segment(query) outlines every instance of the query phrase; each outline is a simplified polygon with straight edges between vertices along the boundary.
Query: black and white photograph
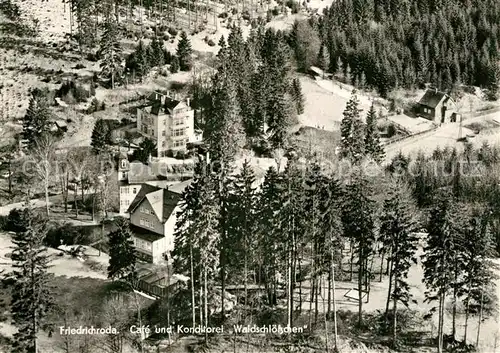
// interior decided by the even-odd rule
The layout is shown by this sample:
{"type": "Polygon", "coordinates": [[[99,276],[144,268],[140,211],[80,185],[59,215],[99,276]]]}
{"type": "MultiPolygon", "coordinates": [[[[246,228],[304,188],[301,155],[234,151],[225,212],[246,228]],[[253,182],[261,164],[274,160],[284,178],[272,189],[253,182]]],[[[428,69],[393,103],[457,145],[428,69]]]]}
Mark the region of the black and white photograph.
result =
{"type": "Polygon", "coordinates": [[[0,353],[500,353],[500,0],[0,0],[0,353]]]}

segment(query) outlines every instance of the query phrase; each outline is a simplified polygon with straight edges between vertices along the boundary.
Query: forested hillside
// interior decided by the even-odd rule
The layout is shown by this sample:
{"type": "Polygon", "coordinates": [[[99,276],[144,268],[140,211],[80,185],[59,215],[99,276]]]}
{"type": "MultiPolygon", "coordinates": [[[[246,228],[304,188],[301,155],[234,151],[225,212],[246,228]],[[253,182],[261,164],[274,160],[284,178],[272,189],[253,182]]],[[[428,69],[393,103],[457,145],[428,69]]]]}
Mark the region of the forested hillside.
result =
{"type": "Polygon", "coordinates": [[[489,90],[492,96],[496,96],[499,76],[500,2],[493,0],[356,0],[340,0],[334,2],[319,20],[318,26],[322,40],[329,53],[329,67],[332,72],[342,72],[348,75],[354,83],[374,87],[383,95],[395,87],[412,88],[429,82],[442,89],[451,89],[460,83],[480,86],[489,90]]]}

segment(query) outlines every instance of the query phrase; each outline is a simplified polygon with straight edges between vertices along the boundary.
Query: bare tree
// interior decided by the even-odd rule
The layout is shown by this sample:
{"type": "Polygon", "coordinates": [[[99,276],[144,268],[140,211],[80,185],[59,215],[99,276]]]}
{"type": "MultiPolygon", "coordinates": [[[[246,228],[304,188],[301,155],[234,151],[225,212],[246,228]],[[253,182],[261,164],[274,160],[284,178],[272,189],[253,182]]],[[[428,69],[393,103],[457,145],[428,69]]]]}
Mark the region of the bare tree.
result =
{"type": "Polygon", "coordinates": [[[44,134],[35,141],[35,145],[31,155],[33,166],[33,171],[35,172],[36,176],[43,184],[45,196],[46,211],[47,217],[50,214],[49,191],[52,173],[52,162],[55,156],[55,140],[50,134],[44,134]]]}

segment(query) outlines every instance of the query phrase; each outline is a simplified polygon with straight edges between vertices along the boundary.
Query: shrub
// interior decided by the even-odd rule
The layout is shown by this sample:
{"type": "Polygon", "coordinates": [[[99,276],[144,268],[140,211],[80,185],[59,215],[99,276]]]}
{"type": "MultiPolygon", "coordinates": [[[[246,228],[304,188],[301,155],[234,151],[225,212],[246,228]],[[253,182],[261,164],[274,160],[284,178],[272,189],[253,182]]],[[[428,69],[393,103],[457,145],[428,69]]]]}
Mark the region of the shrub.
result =
{"type": "Polygon", "coordinates": [[[218,15],[219,18],[223,18],[224,19],[228,17],[228,13],[227,12],[223,12],[218,15]]]}
{"type": "Polygon", "coordinates": [[[176,154],[175,158],[178,159],[185,159],[185,152],[183,151],[178,151],[176,154]]]}
{"type": "Polygon", "coordinates": [[[216,43],[211,39],[209,39],[207,43],[208,45],[212,47],[216,45],[216,43]]]}
{"type": "Polygon", "coordinates": [[[84,102],[90,97],[90,93],[82,86],[75,83],[73,80],[63,82],[62,86],[58,89],[55,96],[60,98],[64,101],[69,104],[73,103],[73,101],[80,102],[84,102]]]}
{"type": "Polygon", "coordinates": [[[292,13],[294,14],[298,13],[299,5],[300,4],[296,1],[292,0],[288,0],[286,3],[286,6],[291,9],[292,13]]]}
{"type": "Polygon", "coordinates": [[[168,33],[174,37],[178,34],[178,30],[173,27],[169,27],[168,29],[168,33]]]}
{"type": "Polygon", "coordinates": [[[274,7],[272,10],[272,15],[274,16],[278,16],[280,13],[280,11],[278,7],[274,7]]]}
{"type": "Polygon", "coordinates": [[[390,124],[389,126],[388,124],[387,131],[387,135],[389,138],[394,136],[395,135],[397,131],[395,126],[393,125],[395,124],[390,124]]]}
{"type": "Polygon", "coordinates": [[[171,64],[170,69],[171,73],[176,73],[178,72],[180,67],[178,58],[175,56],[174,56],[171,61],[171,64]]]}
{"type": "Polygon", "coordinates": [[[23,211],[22,209],[15,208],[10,211],[4,224],[4,228],[6,231],[19,232],[24,230],[24,225],[23,227],[24,222],[23,211]]]}
{"type": "Polygon", "coordinates": [[[101,102],[95,98],[94,98],[91,103],[88,109],[87,110],[87,114],[91,114],[95,112],[105,110],[105,106],[104,102],[101,102]]]}

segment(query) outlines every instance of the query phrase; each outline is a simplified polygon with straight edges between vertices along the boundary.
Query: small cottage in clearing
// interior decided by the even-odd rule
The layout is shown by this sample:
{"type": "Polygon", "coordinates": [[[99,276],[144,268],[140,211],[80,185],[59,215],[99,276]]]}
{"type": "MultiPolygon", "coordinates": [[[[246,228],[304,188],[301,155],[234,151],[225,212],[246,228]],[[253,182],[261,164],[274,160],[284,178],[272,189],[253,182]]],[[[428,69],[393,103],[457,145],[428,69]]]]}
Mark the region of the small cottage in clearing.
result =
{"type": "Polygon", "coordinates": [[[417,114],[438,124],[457,121],[456,105],[453,99],[447,94],[436,89],[428,89],[417,104],[417,114]]]}

